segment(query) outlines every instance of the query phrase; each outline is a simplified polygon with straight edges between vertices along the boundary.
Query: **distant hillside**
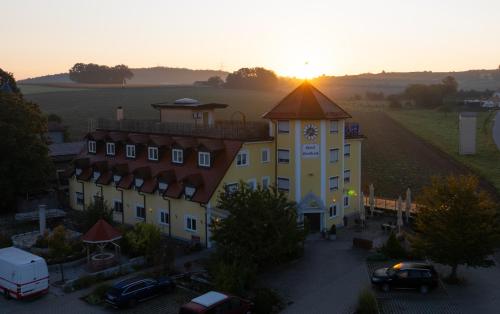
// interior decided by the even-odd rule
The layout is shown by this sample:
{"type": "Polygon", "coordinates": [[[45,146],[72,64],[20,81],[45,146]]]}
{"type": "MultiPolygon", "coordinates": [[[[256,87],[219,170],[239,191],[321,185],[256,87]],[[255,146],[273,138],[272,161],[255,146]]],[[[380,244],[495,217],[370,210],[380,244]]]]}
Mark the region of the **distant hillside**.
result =
{"type": "MultiPolygon", "coordinates": [[[[203,81],[212,76],[219,76],[224,79],[229,72],[212,70],[195,70],[184,68],[152,67],[154,68],[141,68],[131,69],[134,74],[132,79],[127,81],[127,83],[134,84],[156,84],[177,85],[192,84],[196,81],[203,81]]],[[[66,83],[72,83],[68,73],[60,73],[62,74],[48,75],[18,81],[21,84],[43,84],[66,83]]]]}

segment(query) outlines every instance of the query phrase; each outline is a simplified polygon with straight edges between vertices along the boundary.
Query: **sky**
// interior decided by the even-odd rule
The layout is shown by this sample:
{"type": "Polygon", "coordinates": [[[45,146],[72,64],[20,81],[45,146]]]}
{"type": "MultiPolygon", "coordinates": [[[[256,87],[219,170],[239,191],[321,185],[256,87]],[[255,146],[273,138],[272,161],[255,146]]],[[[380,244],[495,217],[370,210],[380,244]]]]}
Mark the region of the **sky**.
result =
{"type": "Polygon", "coordinates": [[[320,75],[340,75],[387,71],[454,71],[497,68],[500,63],[500,0],[463,1],[459,0],[398,0],[360,1],[315,0],[303,1],[254,0],[250,1],[230,0],[179,0],[173,1],[131,0],[14,0],[0,0],[0,68],[13,73],[17,79],[66,72],[77,62],[104,64],[108,65],[125,64],[131,67],[167,66],[233,71],[243,67],[263,66],[285,76],[310,77],[320,75]]]}

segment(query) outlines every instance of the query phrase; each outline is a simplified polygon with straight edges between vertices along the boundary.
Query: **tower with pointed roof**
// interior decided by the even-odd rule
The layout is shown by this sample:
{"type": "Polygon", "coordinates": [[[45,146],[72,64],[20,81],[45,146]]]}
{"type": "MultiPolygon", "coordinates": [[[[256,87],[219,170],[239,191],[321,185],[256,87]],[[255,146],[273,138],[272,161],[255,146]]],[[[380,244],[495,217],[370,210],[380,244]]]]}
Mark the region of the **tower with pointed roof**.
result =
{"type": "Polygon", "coordinates": [[[287,192],[290,198],[298,203],[299,219],[308,221],[312,229],[322,230],[330,228],[332,224],[341,225],[344,218],[356,213],[359,209],[361,181],[361,136],[358,136],[357,124],[350,124],[347,120],[351,118],[349,114],[306,80],[283,99],[272,109],[262,116],[269,121],[271,135],[275,138],[276,172],[276,184],[279,189],[287,192]]]}

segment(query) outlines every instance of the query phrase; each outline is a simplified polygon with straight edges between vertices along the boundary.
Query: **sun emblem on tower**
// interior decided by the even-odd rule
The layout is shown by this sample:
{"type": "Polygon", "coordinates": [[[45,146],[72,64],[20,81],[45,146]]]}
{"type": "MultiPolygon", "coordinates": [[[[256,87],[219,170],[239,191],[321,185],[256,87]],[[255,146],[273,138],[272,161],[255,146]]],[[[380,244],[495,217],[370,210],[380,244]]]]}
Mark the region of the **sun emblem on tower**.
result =
{"type": "Polygon", "coordinates": [[[318,133],[318,129],[315,125],[311,124],[309,124],[305,126],[304,130],[304,134],[305,138],[311,141],[315,140],[317,137],[318,133]]]}

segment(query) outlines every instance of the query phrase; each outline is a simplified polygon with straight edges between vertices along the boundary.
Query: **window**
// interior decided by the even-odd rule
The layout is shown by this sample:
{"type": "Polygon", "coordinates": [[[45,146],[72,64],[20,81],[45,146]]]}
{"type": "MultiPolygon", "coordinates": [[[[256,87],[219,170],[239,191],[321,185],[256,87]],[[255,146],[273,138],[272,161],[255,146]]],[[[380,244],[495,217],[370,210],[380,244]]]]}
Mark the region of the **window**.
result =
{"type": "Polygon", "coordinates": [[[111,143],[110,142],[106,143],[106,154],[110,156],[114,156],[115,154],[115,143],[111,143]]]}
{"type": "Polygon", "coordinates": [[[287,178],[282,178],[278,177],[277,180],[277,186],[278,190],[285,191],[289,191],[290,189],[290,180],[287,178]]]}
{"type": "Polygon", "coordinates": [[[268,176],[264,176],[266,177],[262,177],[262,188],[264,189],[268,189],[270,184],[270,177],[268,176]]]}
{"type": "Polygon", "coordinates": [[[113,175],[113,181],[116,186],[120,181],[122,177],[119,175],[113,175]]]}
{"type": "Polygon", "coordinates": [[[114,211],[119,212],[123,212],[123,204],[122,202],[118,200],[114,200],[113,209],[114,211]]]}
{"type": "Polygon", "coordinates": [[[198,165],[201,167],[210,167],[210,153],[206,152],[199,152],[198,155],[198,165]]]}
{"type": "Polygon", "coordinates": [[[255,190],[257,189],[257,184],[256,179],[251,179],[247,181],[247,184],[250,189],[255,190]]]}
{"type": "Polygon", "coordinates": [[[135,178],[134,182],[135,184],[135,188],[137,189],[141,188],[144,183],[144,180],[141,178],[135,178]]]}
{"type": "Polygon", "coordinates": [[[88,152],[91,153],[96,153],[96,141],[90,140],[88,142],[88,152]]]}
{"type": "Polygon", "coordinates": [[[77,192],[75,193],[76,197],[76,204],[79,205],[83,205],[84,203],[84,194],[81,192],[77,192]]]}
{"type": "Polygon", "coordinates": [[[94,171],[93,174],[93,180],[94,182],[98,180],[100,176],[100,172],[98,171],[94,171]]]}
{"type": "Polygon", "coordinates": [[[261,151],[261,161],[262,163],[266,163],[270,162],[270,152],[269,148],[263,148],[261,151]]]}
{"type": "Polygon", "coordinates": [[[143,219],[145,219],[146,214],[145,209],[143,206],[137,205],[136,208],[136,218],[143,219]]]}
{"type": "Polygon", "coordinates": [[[148,159],[150,160],[157,161],[159,158],[158,147],[148,147],[148,159]]]}
{"type": "Polygon", "coordinates": [[[289,150],[279,149],[278,152],[278,163],[283,163],[288,164],[290,159],[290,154],[289,150]]]}
{"type": "Polygon", "coordinates": [[[162,194],[168,189],[168,184],[165,182],[159,181],[158,184],[158,191],[161,195],[162,194]]]}
{"type": "Polygon", "coordinates": [[[183,162],[183,150],[181,149],[172,149],[172,161],[173,163],[182,164],[183,162]]]}
{"type": "Polygon", "coordinates": [[[240,151],[237,156],[236,159],[236,165],[239,166],[248,166],[249,164],[249,155],[248,151],[240,151]]]}
{"type": "Polygon", "coordinates": [[[238,189],[239,186],[238,183],[230,183],[232,184],[227,184],[226,187],[226,193],[230,194],[235,193],[238,189]]]}
{"type": "Polygon", "coordinates": [[[196,232],[197,228],[197,222],[196,218],[195,218],[191,216],[186,216],[185,219],[186,225],[186,229],[187,231],[196,232]]]}
{"type": "Polygon", "coordinates": [[[188,186],[186,186],[184,190],[185,197],[187,200],[191,200],[194,195],[196,191],[196,188],[188,186]]]}
{"type": "Polygon", "coordinates": [[[344,156],[349,157],[350,155],[350,144],[345,144],[344,147],[344,156]]]}
{"type": "Polygon", "coordinates": [[[329,208],[329,217],[332,218],[337,216],[337,205],[335,204],[331,204],[329,208]]]}
{"type": "Polygon", "coordinates": [[[331,122],[330,120],[330,133],[338,133],[338,121],[336,121],[332,120],[331,122]]]}
{"type": "Polygon", "coordinates": [[[83,170],[80,168],[76,168],[75,171],[75,175],[77,176],[81,175],[81,174],[83,170]]]}
{"type": "Polygon", "coordinates": [[[127,145],[126,146],[126,157],[129,158],[135,158],[136,156],[136,146],[134,145],[129,144],[127,145]]]}
{"type": "Polygon", "coordinates": [[[345,208],[349,207],[349,196],[344,196],[344,203],[343,201],[344,205],[344,209],[345,208]]]}
{"type": "Polygon", "coordinates": [[[337,176],[333,176],[335,177],[330,177],[329,180],[330,191],[333,191],[338,190],[339,186],[339,177],[337,176]]]}
{"type": "Polygon", "coordinates": [[[169,218],[169,213],[165,210],[161,209],[159,212],[159,223],[164,225],[168,225],[170,222],[169,218]]]}
{"type": "Polygon", "coordinates": [[[345,170],[344,173],[344,183],[350,183],[350,174],[351,174],[350,170],[345,170]]]}
{"type": "Polygon", "coordinates": [[[289,121],[287,120],[281,120],[283,121],[278,121],[278,133],[289,133],[289,121]]]}
{"type": "Polygon", "coordinates": [[[330,163],[333,163],[338,162],[339,158],[339,149],[330,149],[330,163]]]}

